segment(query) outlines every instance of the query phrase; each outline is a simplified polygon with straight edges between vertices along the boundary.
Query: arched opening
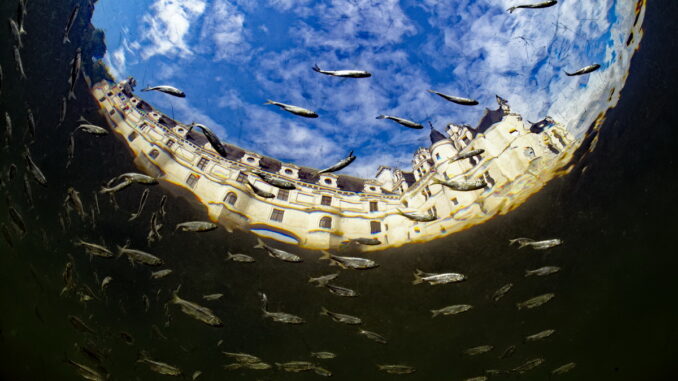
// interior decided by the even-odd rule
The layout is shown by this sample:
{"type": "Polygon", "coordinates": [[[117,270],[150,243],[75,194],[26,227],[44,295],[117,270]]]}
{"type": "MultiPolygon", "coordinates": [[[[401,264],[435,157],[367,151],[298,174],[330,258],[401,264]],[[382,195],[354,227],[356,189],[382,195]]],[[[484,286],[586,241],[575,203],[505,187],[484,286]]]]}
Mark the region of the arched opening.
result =
{"type": "Polygon", "coordinates": [[[150,151],[149,156],[152,159],[156,159],[159,155],[159,150],[154,148],[150,151]]]}
{"type": "Polygon", "coordinates": [[[320,218],[320,220],[319,227],[322,228],[327,229],[331,229],[332,221],[331,217],[327,216],[320,218]]]}
{"type": "Polygon", "coordinates": [[[233,192],[229,192],[226,196],[224,200],[227,203],[233,206],[234,206],[237,200],[237,195],[233,192]]]}

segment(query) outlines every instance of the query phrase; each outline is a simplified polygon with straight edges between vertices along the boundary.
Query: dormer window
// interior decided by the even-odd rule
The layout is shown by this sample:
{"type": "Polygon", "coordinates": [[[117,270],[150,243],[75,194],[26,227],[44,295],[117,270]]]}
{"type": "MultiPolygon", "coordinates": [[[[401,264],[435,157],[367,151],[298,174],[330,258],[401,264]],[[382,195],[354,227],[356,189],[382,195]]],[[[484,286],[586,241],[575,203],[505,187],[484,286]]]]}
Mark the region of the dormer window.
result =
{"type": "Polygon", "coordinates": [[[332,201],[332,197],[330,196],[323,195],[321,199],[321,205],[327,206],[331,206],[332,201]]]}

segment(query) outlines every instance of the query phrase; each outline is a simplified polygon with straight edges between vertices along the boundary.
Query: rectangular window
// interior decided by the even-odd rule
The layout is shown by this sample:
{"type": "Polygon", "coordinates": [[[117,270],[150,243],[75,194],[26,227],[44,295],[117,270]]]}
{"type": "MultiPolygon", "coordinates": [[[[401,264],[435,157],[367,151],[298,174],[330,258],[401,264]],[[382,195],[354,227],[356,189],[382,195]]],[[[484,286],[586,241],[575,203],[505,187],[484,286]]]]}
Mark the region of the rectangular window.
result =
{"type": "Polygon", "coordinates": [[[321,199],[321,205],[327,206],[331,206],[332,198],[331,196],[327,196],[323,195],[321,199]]]}
{"type": "Polygon", "coordinates": [[[460,204],[459,203],[456,197],[451,199],[452,204],[456,206],[456,205],[460,204]]]}
{"type": "Polygon", "coordinates": [[[247,179],[247,175],[241,172],[239,172],[236,181],[239,183],[245,183],[247,179]]]}
{"type": "Polygon", "coordinates": [[[273,209],[270,220],[271,219],[272,221],[281,222],[282,222],[284,213],[284,211],[279,209],[273,209]]]}
{"type": "Polygon", "coordinates": [[[175,141],[170,139],[171,140],[168,140],[166,144],[167,148],[171,148],[175,143],[175,141]]]}
{"type": "Polygon", "coordinates": [[[149,126],[145,123],[142,123],[139,127],[139,129],[143,131],[143,130],[147,129],[145,128],[149,126]]]}
{"type": "Polygon", "coordinates": [[[289,190],[284,189],[280,189],[278,190],[277,199],[284,201],[288,201],[289,197],[289,190]]]}
{"type": "Polygon", "coordinates": [[[378,202],[376,201],[370,201],[370,212],[374,212],[378,211],[378,202]]]}
{"type": "Polygon", "coordinates": [[[190,188],[194,188],[200,177],[199,175],[194,174],[190,174],[187,179],[186,182],[186,183],[190,188]]]}
{"type": "Polygon", "coordinates": [[[381,233],[381,225],[379,221],[370,221],[370,224],[371,234],[381,233]]]}
{"type": "Polygon", "coordinates": [[[435,206],[432,206],[429,210],[429,214],[435,217],[437,217],[437,210],[435,206]]]}
{"type": "Polygon", "coordinates": [[[136,131],[131,132],[128,136],[128,141],[132,142],[133,141],[137,138],[138,135],[136,131]]]}
{"type": "Polygon", "coordinates": [[[202,170],[204,170],[205,167],[209,161],[207,158],[201,157],[197,164],[197,167],[202,170]]]}
{"type": "Polygon", "coordinates": [[[440,157],[439,153],[436,153],[436,160],[440,160],[441,157],[440,157]]]}

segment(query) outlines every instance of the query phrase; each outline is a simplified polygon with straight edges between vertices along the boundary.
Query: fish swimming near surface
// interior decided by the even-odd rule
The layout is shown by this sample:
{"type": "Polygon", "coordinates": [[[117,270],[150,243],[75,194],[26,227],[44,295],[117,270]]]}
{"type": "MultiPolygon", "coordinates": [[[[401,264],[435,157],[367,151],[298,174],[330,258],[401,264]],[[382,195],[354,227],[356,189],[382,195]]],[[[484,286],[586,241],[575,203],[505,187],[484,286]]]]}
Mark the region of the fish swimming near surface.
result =
{"type": "Polygon", "coordinates": [[[321,351],[317,352],[311,352],[311,356],[320,359],[332,359],[336,358],[336,354],[335,354],[331,352],[324,351],[321,351]]]}
{"type": "Polygon", "coordinates": [[[59,128],[64,122],[66,118],[67,114],[67,103],[68,101],[66,97],[62,97],[62,101],[61,103],[59,120],[57,124],[57,128],[59,128]]]}
{"type": "Polygon", "coordinates": [[[264,172],[258,171],[250,171],[252,173],[260,178],[265,182],[271,185],[280,189],[291,190],[296,189],[296,186],[292,182],[278,178],[264,172]]]}
{"type": "Polygon", "coordinates": [[[263,190],[257,187],[248,180],[247,179],[247,183],[255,194],[263,198],[275,198],[275,194],[263,190]]]}
{"type": "Polygon", "coordinates": [[[27,173],[24,173],[23,180],[24,190],[24,194],[26,198],[27,203],[29,207],[33,207],[34,204],[32,192],[32,189],[29,178],[27,173]]]}
{"type": "Polygon", "coordinates": [[[560,267],[554,266],[546,266],[533,270],[525,270],[525,277],[534,276],[532,275],[540,276],[544,276],[552,274],[558,272],[560,269],[560,267]]]}
{"type": "Polygon", "coordinates": [[[76,99],[74,91],[77,80],[79,78],[81,71],[82,57],[82,53],[81,48],[77,48],[75,56],[71,62],[71,70],[69,78],[69,83],[70,87],[69,88],[68,99],[76,99]]]}
{"type": "Polygon", "coordinates": [[[165,277],[173,273],[173,270],[169,269],[165,269],[157,271],[151,273],[151,278],[154,279],[160,279],[165,277]]]}
{"type": "Polygon", "coordinates": [[[264,318],[269,318],[276,322],[288,324],[301,324],[305,323],[304,319],[298,316],[292,314],[281,312],[271,312],[267,310],[268,299],[265,293],[259,292],[259,295],[262,302],[262,310],[264,318]]]}
{"type": "Polygon", "coordinates": [[[170,303],[178,305],[181,307],[182,312],[210,326],[217,327],[223,327],[223,323],[214,313],[211,309],[183,299],[179,297],[178,293],[181,287],[180,285],[177,289],[172,292],[172,296],[170,303]]]}
{"type": "Polygon", "coordinates": [[[517,348],[515,345],[511,345],[505,349],[498,357],[499,359],[503,359],[511,357],[515,352],[517,348]]]}
{"type": "Polygon", "coordinates": [[[339,70],[333,71],[325,70],[321,70],[318,65],[314,65],[313,70],[319,73],[331,76],[349,78],[364,78],[371,77],[371,73],[366,71],[354,70],[339,70]]]}
{"type": "Polygon", "coordinates": [[[86,380],[97,381],[104,381],[108,379],[108,375],[104,375],[98,370],[96,370],[88,366],[66,358],[66,362],[77,369],[78,373],[82,378],[86,380]]]}
{"type": "Polygon", "coordinates": [[[313,370],[317,366],[311,362],[303,361],[290,361],[292,362],[280,363],[274,363],[280,369],[289,372],[300,372],[313,370]]]}
{"type": "Polygon", "coordinates": [[[101,245],[86,242],[82,240],[78,240],[73,243],[77,246],[84,247],[86,254],[92,256],[96,256],[104,258],[111,258],[115,256],[110,250],[105,247],[101,245]]]}
{"type": "Polygon", "coordinates": [[[226,159],[228,154],[226,149],[223,145],[218,137],[207,127],[201,124],[196,123],[192,123],[189,128],[189,132],[195,127],[199,128],[212,147],[218,154],[226,159]]]}
{"type": "Polygon", "coordinates": [[[8,22],[9,22],[11,32],[15,41],[15,42],[19,49],[23,49],[23,44],[21,38],[21,33],[18,25],[14,20],[10,18],[8,22]]]}
{"type": "Polygon", "coordinates": [[[466,279],[465,275],[457,273],[426,273],[418,269],[414,273],[415,280],[411,283],[414,285],[422,283],[427,282],[432,285],[436,285],[443,284],[459,282],[463,281],[466,279]]]}
{"type": "Polygon", "coordinates": [[[82,221],[86,219],[86,214],[84,206],[81,198],[79,192],[72,187],[67,188],[67,195],[64,201],[64,205],[67,209],[67,213],[71,207],[73,211],[74,209],[82,221]]]}
{"type": "Polygon", "coordinates": [[[131,264],[138,263],[145,264],[151,266],[158,266],[164,263],[161,259],[149,253],[140,250],[132,249],[128,249],[127,244],[123,247],[118,246],[118,257],[126,255],[131,264]]]}
{"type": "Polygon", "coordinates": [[[519,249],[526,247],[530,247],[535,250],[544,250],[561,245],[564,243],[561,239],[550,239],[546,240],[538,241],[528,238],[517,238],[509,240],[509,245],[513,245],[515,243],[519,244],[519,249]]]}
{"type": "Polygon", "coordinates": [[[21,34],[27,34],[27,33],[24,28],[24,23],[25,17],[27,14],[27,1],[29,0],[19,0],[17,10],[17,23],[19,27],[19,30],[21,34]]]}
{"type": "Polygon", "coordinates": [[[350,152],[347,157],[341,160],[335,164],[325,169],[321,170],[317,172],[317,175],[324,173],[336,172],[346,167],[352,163],[356,158],[357,157],[353,155],[353,151],[350,151],[350,152]]]}
{"type": "Polygon", "coordinates": [[[265,244],[261,239],[257,238],[257,244],[252,248],[259,249],[263,249],[272,257],[282,260],[282,261],[296,263],[303,262],[302,258],[296,255],[280,249],[273,248],[265,244]]]}
{"type": "Polygon", "coordinates": [[[484,179],[480,178],[469,180],[460,181],[452,180],[445,181],[434,177],[431,183],[441,185],[447,187],[456,191],[472,191],[485,188],[487,186],[487,182],[484,179]]]}
{"type": "Polygon", "coordinates": [[[329,290],[332,294],[344,297],[353,297],[358,296],[358,293],[355,291],[344,287],[333,285],[328,283],[325,287],[329,290]]]}
{"type": "Polygon", "coordinates": [[[100,287],[100,288],[102,291],[112,282],[113,278],[110,276],[106,276],[102,281],[100,287]]]}
{"type": "Polygon", "coordinates": [[[66,26],[64,30],[64,33],[62,42],[63,44],[70,43],[69,35],[71,30],[78,15],[79,11],[79,5],[76,5],[73,9],[70,15],[66,26]]]}
{"type": "Polygon", "coordinates": [[[525,336],[525,341],[528,342],[537,341],[548,337],[555,333],[555,330],[551,329],[547,329],[526,337],[525,336]]]}
{"type": "Polygon", "coordinates": [[[375,245],[379,245],[383,242],[375,238],[371,238],[361,237],[359,238],[355,238],[346,240],[341,242],[342,245],[347,246],[354,244],[359,245],[369,245],[373,246],[375,245]]]}
{"type": "Polygon", "coordinates": [[[365,270],[375,268],[379,266],[377,263],[372,260],[364,258],[356,257],[336,256],[325,250],[321,250],[323,255],[318,259],[323,260],[330,260],[330,264],[335,264],[345,269],[352,269],[365,270]]]}
{"type": "Polygon", "coordinates": [[[473,356],[481,354],[486,353],[494,349],[494,346],[490,345],[483,345],[474,347],[466,349],[462,353],[465,355],[469,356],[473,356]]]}
{"type": "Polygon", "coordinates": [[[555,297],[555,293],[545,293],[547,294],[540,295],[527,300],[523,302],[515,303],[518,310],[526,309],[530,309],[538,307],[548,302],[555,297]]]}
{"type": "Polygon", "coordinates": [[[147,242],[149,246],[153,243],[162,239],[162,237],[159,232],[163,225],[163,224],[158,223],[158,210],[152,213],[149,224],[150,224],[149,231],[147,235],[147,242]]]}
{"type": "Polygon", "coordinates": [[[9,214],[13,225],[16,227],[19,232],[21,237],[23,237],[27,232],[27,228],[23,219],[20,213],[12,206],[11,205],[8,209],[9,214]]]}
{"type": "Polygon", "coordinates": [[[227,256],[226,260],[235,262],[246,263],[252,263],[256,261],[254,258],[248,255],[242,254],[232,254],[231,252],[227,252],[227,256]]]}
{"type": "Polygon", "coordinates": [[[11,118],[8,112],[5,112],[5,143],[8,147],[9,146],[12,139],[13,133],[13,126],[11,118]]]}
{"type": "Polygon", "coordinates": [[[387,344],[387,340],[381,335],[377,333],[361,329],[358,332],[358,334],[362,335],[375,342],[382,344],[387,344]]]}
{"type": "Polygon", "coordinates": [[[494,302],[498,301],[502,298],[512,289],[513,285],[512,283],[507,283],[494,292],[492,296],[491,297],[494,302]]]}
{"type": "Polygon", "coordinates": [[[431,90],[426,90],[429,92],[437,95],[448,101],[452,102],[457,104],[470,106],[477,105],[478,105],[478,101],[472,99],[448,95],[437,91],[431,90]]]}
{"type": "Polygon", "coordinates": [[[414,129],[423,129],[423,125],[403,118],[393,116],[385,115],[380,115],[375,118],[378,119],[386,119],[394,121],[406,127],[414,129]]]}
{"type": "Polygon", "coordinates": [[[303,108],[296,106],[286,104],[270,100],[263,104],[269,104],[277,106],[286,111],[296,115],[308,118],[317,118],[318,114],[313,111],[303,108]]]}
{"type": "Polygon", "coordinates": [[[66,168],[69,168],[72,162],[73,162],[75,149],[75,138],[73,133],[72,132],[69,136],[67,145],[66,149],[67,157],[66,168]]]}
{"type": "Polygon", "coordinates": [[[557,0],[549,0],[543,2],[531,4],[525,4],[511,7],[507,9],[507,12],[512,13],[517,9],[538,9],[545,8],[553,6],[557,4],[557,0]]]}
{"type": "Polygon", "coordinates": [[[121,190],[134,183],[146,185],[154,185],[158,184],[158,180],[153,177],[138,173],[125,173],[115,177],[108,181],[106,185],[98,192],[103,194],[108,193],[114,193],[121,190]],[[114,186],[113,185],[116,181],[120,181],[121,182],[114,186]]]}
{"type": "Polygon", "coordinates": [[[160,217],[164,218],[166,215],[166,210],[165,208],[167,200],[167,195],[162,195],[159,205],[158,212],[160,217]]]}
{"type": "Polygon", "coordinates": [[[20,78],[21,79],[27,79],[24,69],[21,57],[19,50],[17,46],[13,46],[13,51],[15,63],[16,70],[19,72],[20,78]]]}
{"type": "Polygon", "coordinates": [[[141,90],[143,92],[153,91],[157,91],[165,93],[173,96],[182,98],[186,97],[186,94],[182,91],[174,87],[166,85],[159,85],[161,86],[147,87],[141,90]]]}
{"type": "Polygon", "coordinates": [[[576,363],[572,362],[563,365],[551,371],[551,374],[557,375],[564,374],[570,371],[576,367],[576,363]]]}
{"type": "Polygon", "coordinates": [[[137,362],[146,364],[153,372],[164,375],[177,376],[182,375],[182,371],[177,367],[155,360],[151,359],[145,351],[141,351],[139,355],[137,362]]]}
{"type": "Polygon", "coordinates": [[[180,230],[186,232],[206,232],[211,231],[217,229],[218,225],[211,222],[205,221],[188,221],[190,222],[185,222],[177,224],[175,230],[180,230]]]}
{"type": "Polygon", "coordinates": [[[224,355],[233,359],[237,362],[240,363],[257,363],[263,361],[258,357],[250,354],[244,353],[243,353],[222,352],[224,355]]]}
{"type": "Polygon", "coordinates": [[[357,317],[345,314],[338,313],[332,312],[321,306],[321,310],[320,314],[326,316],[330,317],[333,321],[349,325],[357,325],[362,324],[362,320],[357,317]]]}
{"type": "Polygon", "coordinates": [[[440,315],[455,315],[460,313],[465,312],[473,308],[471,305],[463,304],[458,305],[454,305],[448,306],[437,310],[431,310],[432,317],[436,317],[440,315]]]}
{"type": "Polygon", "coordinates": [[[80,124],[73,132],[79,131],[83,131],[90,134],[97,136],[99,136],[108,135],[108,131],[106,129],[99,126],[94,125],[90,124],[80,124]]]}
{"type": "Polygon", "coordinates": [[[32,158],[30,151],[26,145],[24,153],[24,156],[26,163],[27,168],[32,175],[35,180],[41,185],[47,187],[47,180],[46,178],[40,169],[35,163],[32,158]]]}
{"type": "Polygon", "coordinates": [[[537,358],[529,360],[515,368],[511,369],[511,373],[523,374],[530,370],[534,369],[535,368],[544,363],[545,360],[542,358],[537,358]]]}
{"type": "Polygon", "coordinates": [[[428,222],[433,221],[438,219],[435,215],[429,213],[425,214],[416,213],[412,212],[404,212],[399,209],[396,209],[397,214],[398,214],[416,222],[428,222]]]}
{"type": "Polygon", "coordinates": [[[317,277],[309,277],[308,282],[311,283],[316,283],[316,287],[324,287],[331,281],[337,278],[339,274],[341,273],[337,272],[335,273],[321,276],[317,277]]]}
{"type": "Polygon", "coordinates": [[[378,369],[387,373],[392,374],[409,374],[413,373],[417,370],[416,369],[410,366],[404,365],[377,365],[378,369]]]}
{"type": "Polygon", "coordinates": [[[575,76],[587,74],[593,72],[597,70],[601,67],[599,64],[594,64],[587,66],[580,69],[572,73],[564,72],[568,76],[575,76]]]}
{"type": "Polygon", "coordinates": [[[141,214],[148,198],[150,191],[149,189],[144,189],[143,193],[142,193],[137,211],[137,212],[133,213],[129,219],[128,220],[128,221],[132,221],[138,218],[141,214]]]}
{"type": "Polygon", "coordinates": [[[213,294],[203,295],[203,299],[207,301],[211,301],[218,300],[223,297],[223,294],[219,293],[217,293],[213,294]]]}
{"type": "Polygon", "coordinates": [[[36,135],[36,124],[34,116],[32,111],[30,107],[28,108],[27,109],[27,128],[25,134],[25,136],[30,136],[31,141],[35,139],[36,135]]]}
{"type": "Polygon", "coordinates": [[[474,156],[480,155],[486,151],[483,149],[476,149],[468,152],[462,153],[460,153],[449,159],[449,162],[454,162],[465,159],[470,158],[474,156]]]}

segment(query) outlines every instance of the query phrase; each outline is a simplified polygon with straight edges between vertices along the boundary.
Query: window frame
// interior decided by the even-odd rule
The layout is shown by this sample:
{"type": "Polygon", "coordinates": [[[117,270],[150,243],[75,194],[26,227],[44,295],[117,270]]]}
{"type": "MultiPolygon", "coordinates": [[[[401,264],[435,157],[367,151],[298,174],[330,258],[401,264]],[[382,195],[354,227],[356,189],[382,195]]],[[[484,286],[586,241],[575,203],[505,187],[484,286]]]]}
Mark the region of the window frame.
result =
{"type": "Polygon", "coordinates": [[[277,222],[282,223],[282,222],[284,218],[284,210],[282,209],[273,208],[273,209],[270,216],[270,220],[273,221],[277,222]]]}

